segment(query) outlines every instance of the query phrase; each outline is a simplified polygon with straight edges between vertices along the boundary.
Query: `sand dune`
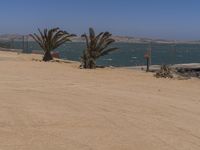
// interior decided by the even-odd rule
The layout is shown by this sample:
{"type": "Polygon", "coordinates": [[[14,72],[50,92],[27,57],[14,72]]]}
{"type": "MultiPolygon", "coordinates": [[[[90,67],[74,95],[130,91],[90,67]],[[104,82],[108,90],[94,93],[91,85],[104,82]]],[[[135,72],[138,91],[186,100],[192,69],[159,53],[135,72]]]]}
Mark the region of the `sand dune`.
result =
{"type": "Polygon", "coordinates": [[[27,55],[5,52],[0,52],[0,149],[5,150],[200,150],[200,79],[182,80],[156,79],[152,75],[143,72],[124,69],[109,69],[83,70],[77,69],[78,64],[74,63],[70,64],[62,63],[48,63],[31,61],[32,58],[41,57],[36,55],[27,55]]]}

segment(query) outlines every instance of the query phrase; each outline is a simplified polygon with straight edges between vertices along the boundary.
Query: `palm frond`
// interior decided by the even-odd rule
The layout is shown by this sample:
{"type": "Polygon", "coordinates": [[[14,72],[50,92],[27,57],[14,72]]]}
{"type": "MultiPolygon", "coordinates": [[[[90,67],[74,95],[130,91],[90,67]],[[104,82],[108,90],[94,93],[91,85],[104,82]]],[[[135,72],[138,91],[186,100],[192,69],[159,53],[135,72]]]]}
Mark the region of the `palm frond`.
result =
{"type": "Polygon", "coordinates": [[[95,68],[96,64],[96,59],[97,59],[102,56],[104,56],[108,54],[113,51],[117,50],[119,48],[108,48],[109,46],[110,45],[116,41],[110,37],[113,35],[108,32],[102,32],[100,33],[96,36],[94,31],[93,28],[90,28],[89,31],[89,35],[83,34],[82,37],[84,37],[86,39],[87,49],[84,50],[83,55],[81,58],[84,68],[95,68]]]}
{"type": "Polygon", "coordinates": [[[44,51],[46,53],[47,51],[49,56],[50,51],[51,51],[57,48],[63,44],[68,41],[71,41],[70,38],[76,35],[72,34],[69,34],[68,32],[61,30],[58,28],[53,28],[49,30],[47,29],[45,29],[42,31],[39,29],[38,28],[39,34],[37,34],[35,33],[30,35],[39,45],[44,51]]]}
{"type": "Polygon", "coordinates": [[[107,39],[101,46],[99,49],[100,53],[101,52],[105,49],[110,45],[116,41],[112,39],[107,39]]]}
{"type": "Polygon", "coordinates": [[[116,51],[114,50],[118,50],[118,48],[111,48],[109,49],[108,49],[102,52],[98,57],[107,55],[108,54],[111,52],[116,51]]]}
{"type": "Polygon", "coordinates": [[[95,33],[93,28],[89,28],[89,30],[90,40],[94,40],[95,36],[95,33]]]}
{"type": "Polygon", "coordinates": [[[30,34],[30,35],[36,42],[36,44],[37,42],[39,46],[43,49],[46,48],[42,46],[44,46],[41,38],[36,34],[30,34]]]}
{"type": "Polygon", "coordinates": [[[107,39],[108,39],[113,35],[108,32],[106,32],[102,35],[101,39],[100,39],[98,44],[97,45],[98,50],[102,45],[103,44],[104,44],[107,39]]]}
{"type": "Polygon", "coordinates": [[[84,33],[81,37],[85,38],[86,42],[87,48],[89,48],[89,40],[87,35],[85,34],[84,33]]]}

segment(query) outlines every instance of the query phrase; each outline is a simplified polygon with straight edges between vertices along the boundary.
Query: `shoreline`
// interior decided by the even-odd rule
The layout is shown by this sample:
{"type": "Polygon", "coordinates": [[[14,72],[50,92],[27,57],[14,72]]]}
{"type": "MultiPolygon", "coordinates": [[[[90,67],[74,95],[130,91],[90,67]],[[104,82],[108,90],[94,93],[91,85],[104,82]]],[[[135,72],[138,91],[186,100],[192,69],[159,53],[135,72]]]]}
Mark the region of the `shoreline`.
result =
{"type": "MultiPolygon", "coordinates": [[[[200,41],[196,40],[183,40],[171,39],[167,39],[146,37],[135,37],[127,36],[113,35],[113,37],[116,41],[118,43],[122,43],[139,44],[147,44],[151,43],[162,44],[194,44],[200,44],[200,41]]],[[[21,40],[24,35],[12,34],[11,35],[7,34],[7,35],[0,35],[0,40],[3,41],[10,41],[13,37],[17,40],[15,41],[21,41],[21,40]]],[[[73,42],[82,43],[84,42],[83,38],[81,36],[77,36],[72,38],[73,42]]],[[[28,36],[30,42],[35,41],[31,38],[33,37],[28,36]]]]}
{"type": "MultiPolygon", "coordinates": [[[[181,64],[177,64],[167,65],[173,68],[200,68],[200,63],[183,63],[181,64]]],[[[104,66],[107,68],[124,68],[128,69],[141,70],[145,70],[146,66],[144,65],[142,66],[106,66],[108,67],[104,66]]],[[[0,46],[0,51],[13,52],[24,54],[25,54],[27,53],[23,53],[21,49],[15,49],[1,48],[0,46]]],[[[156,71],[159,70],[161,65],[151,65],[150,68],[152,71],[156,71]]],[[[66,59],[59,58],[59,59],[57,58],[53,58],[57,60],[60,60],[62,62],[74,62],[78,63],[80,61],[74,61],[66,59]]],[[[41,51],[33,50],[33,52],[29,54],[39,55],[43,55],[43,51],[41,51]]],[[[100,68],[102,68],[101,66],[100,68]]]]}

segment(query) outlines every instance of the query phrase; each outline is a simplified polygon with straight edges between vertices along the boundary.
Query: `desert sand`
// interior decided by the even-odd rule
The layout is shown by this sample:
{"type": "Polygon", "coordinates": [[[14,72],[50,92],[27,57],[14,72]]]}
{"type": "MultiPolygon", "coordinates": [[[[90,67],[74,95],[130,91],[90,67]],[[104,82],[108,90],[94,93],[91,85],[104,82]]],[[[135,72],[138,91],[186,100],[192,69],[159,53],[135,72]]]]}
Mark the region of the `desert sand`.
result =
{"type": "Polygon", "coordinates": [[[128,69],[110,69],[82,70],[78,68],[78,63],[61,63],[51,62],[47,63],[43,62],[32,61],[32,58],[39,58],[42,56],[36,55],[29,55],[6,52],[0,52],[0,150],[200,150],[200,80],[196,79],[184,80],[160,79],[154,78],[152,74],[128,69]]]}

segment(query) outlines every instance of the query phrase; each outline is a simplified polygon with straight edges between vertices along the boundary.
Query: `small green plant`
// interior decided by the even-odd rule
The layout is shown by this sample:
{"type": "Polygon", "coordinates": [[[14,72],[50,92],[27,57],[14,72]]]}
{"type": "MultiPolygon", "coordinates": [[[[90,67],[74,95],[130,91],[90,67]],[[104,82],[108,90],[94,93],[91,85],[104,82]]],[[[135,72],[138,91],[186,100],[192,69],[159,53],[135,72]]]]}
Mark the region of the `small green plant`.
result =
{"type": "Polygon", "coordinates": [[[119,48],[111,48],[108,46],[116,41],[110,37],[113,35],[108,32],[102,32],[96,36],[94,31],[93,28],[90,28],[89,31],[89,35],[85,34],[82,35],[83,39],[84,37],[86,41],[86,48],[83,52],[83,54],[81,58],[81,67],[84,68],[88,69],[92,69],[96,68],[96,60],[101,57],[106,55],[113,51],[117,50],[119,48]]]}
{"type": "Polygon", "coordinates": [[[39,29],[38,28],[39,34],[39,35],[35,33],[30,35],[39,45],[44,51],[43,61],[49,61],[53,59],[52,54],[51,56],[51,51],[52,51],[57,48],[63,44],[68,41],[72,41],[70,39],[70,37],[76,36],[73,34],[69,34],[68,32],[61,30],[58,28],[54,28],[49,30],[48,29],[44,29],[43,32],[39,29]]]}

